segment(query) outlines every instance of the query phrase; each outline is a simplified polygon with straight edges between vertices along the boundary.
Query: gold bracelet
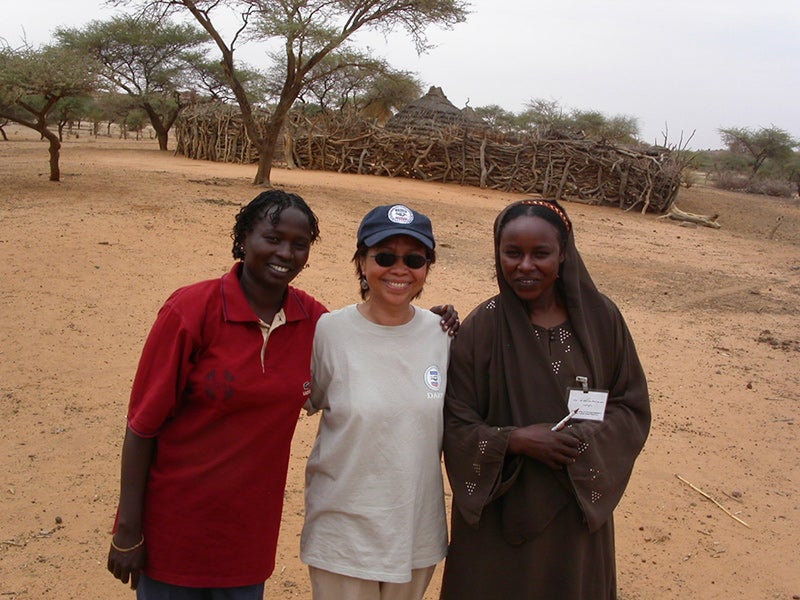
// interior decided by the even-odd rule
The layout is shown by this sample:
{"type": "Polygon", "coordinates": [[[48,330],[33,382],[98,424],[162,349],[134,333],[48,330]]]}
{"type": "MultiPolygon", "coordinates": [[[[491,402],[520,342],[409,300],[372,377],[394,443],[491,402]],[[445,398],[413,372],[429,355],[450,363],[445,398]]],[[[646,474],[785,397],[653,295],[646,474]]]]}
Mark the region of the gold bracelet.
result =
{"type": "Polygon", "coordinates": [[[140,541],[134,545],[128,548],[122,548],[116,545],[112,535],[111,544],[112,548],[120,552],[125,553],[130,552],[140,547],[144,544],[144,535],[142,534],[140,541]]]}

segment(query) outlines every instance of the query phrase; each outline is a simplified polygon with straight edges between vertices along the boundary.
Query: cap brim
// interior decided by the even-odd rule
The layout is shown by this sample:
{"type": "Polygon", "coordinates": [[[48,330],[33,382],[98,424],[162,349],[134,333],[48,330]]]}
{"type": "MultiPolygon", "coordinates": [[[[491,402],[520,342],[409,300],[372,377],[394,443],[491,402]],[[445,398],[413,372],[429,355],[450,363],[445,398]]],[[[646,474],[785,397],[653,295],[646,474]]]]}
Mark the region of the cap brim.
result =
{"type": "Polygon", "coordinates": [[[365,237],[363,241],[366,246],[371,247],[390,237],[397,235],[405,235],[414,238],[418,240],[429,249],[435,249],[435,241],[429,237],[415,231],[404,228],[396,228],[383,230],[370,236],[365,237]]]}

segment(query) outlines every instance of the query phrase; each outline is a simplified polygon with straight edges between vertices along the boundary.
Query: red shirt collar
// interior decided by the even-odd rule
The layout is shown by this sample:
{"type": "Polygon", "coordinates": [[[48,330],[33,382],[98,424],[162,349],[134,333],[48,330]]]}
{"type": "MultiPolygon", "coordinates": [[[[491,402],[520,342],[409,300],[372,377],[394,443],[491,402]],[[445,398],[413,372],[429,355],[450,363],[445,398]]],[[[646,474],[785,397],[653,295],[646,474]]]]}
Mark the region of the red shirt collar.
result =
{"type": "MultiPolygon", "coordinates": [[[[229,272],[222,276],[221,289],[224,320],[243,322],[258,322],[259,320],[247,300],[239,279],[242,267],[242,262],[236,262],[229,272]]],[[[289,286],[282,305],[286,318],[286,322],[297,321],[310,318],[302,303],[295,288],[289,286]]]]}

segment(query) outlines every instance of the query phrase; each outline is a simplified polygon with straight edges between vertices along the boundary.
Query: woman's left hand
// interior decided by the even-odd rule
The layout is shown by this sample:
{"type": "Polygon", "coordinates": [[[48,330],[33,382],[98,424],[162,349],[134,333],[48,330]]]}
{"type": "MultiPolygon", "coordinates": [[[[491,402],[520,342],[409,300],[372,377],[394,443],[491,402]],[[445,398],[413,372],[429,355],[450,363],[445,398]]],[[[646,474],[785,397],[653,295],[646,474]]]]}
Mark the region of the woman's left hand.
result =
{"type": "Polygon", "coordinates": [[[551,423],[539,423],[515,429],[510,433],[508,445],[508,453],[524,455],[543,463],[551,469],[558,470],[575,462],[579,454],[578,448],[580,441],[575,437],[562,431],[553,431],[551,423]]]}
{"type": "Polygon", "coordinates": [[[447,304],[449,305],[438,305],[431,308],[430,311],[440,316],[441,320],[440,323],[443,331],[447,332],[451,336],[455,336],[460,328],[460,323],[457,311],[453,305],[447,304]]]}

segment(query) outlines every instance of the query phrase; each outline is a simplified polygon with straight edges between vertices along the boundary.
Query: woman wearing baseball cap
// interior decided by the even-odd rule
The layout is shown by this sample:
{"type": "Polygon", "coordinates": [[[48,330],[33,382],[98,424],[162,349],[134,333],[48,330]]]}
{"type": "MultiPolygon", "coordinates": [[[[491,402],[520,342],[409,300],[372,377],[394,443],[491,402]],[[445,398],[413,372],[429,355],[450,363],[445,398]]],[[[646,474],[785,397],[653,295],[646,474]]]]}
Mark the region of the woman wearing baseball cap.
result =
{"type": "Polygon", "coordinates": [[[447,532],[440,461],[443,424],[442,412],[451,337],[437,326],[439,316],[411,304],[421,294],[431,265],[436,261],[434,236],[429,218],[403,204],[373,208],[361,221],[354,260],[362,301],[322,316],[317,326],[312,356],[312,396],[306,407],[310,413],[321,411],[319,431],[306,468],[306,517],[301,539],[301,559],[309,565],[314,600],[347,598],[413,600],[421,599],[437,564],[447,551],[447,532]]]}

